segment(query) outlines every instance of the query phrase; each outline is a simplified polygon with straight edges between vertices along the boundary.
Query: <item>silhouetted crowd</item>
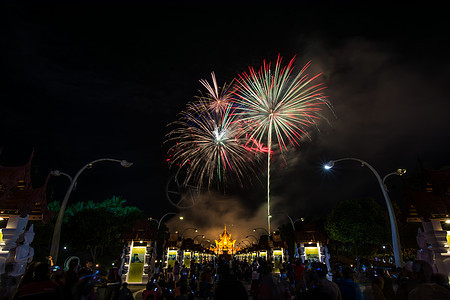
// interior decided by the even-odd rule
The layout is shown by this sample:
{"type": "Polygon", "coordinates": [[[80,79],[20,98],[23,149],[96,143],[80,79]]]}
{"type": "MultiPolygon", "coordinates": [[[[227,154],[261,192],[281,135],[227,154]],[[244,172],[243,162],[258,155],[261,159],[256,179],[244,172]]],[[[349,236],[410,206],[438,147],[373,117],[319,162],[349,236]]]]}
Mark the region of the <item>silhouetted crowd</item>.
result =
{"type": "MultiPolygon", "coordinates": [[[[279,300],[302,299],[347,300],[366,299],[383,300],[450,299],[450,290],[448,278],[445,274],[434,273],[432,267],[424,261],[407,262],[404,267],[392,270],[380,268],[359,268],[335,264],[330,271],[325,264],[298,260],[278,264],[279,273],[274,273],[272,264],[261,258],[252,262],[246,262],[235,260],[221,260],[202,263],[191,262],[189,268],[176,262],[172,267],[163,268],[158,263],[155,267],[155,272],[148,282],[141,298],[147,300],[167,299],[182,300],[198,299],[237,300],[244,299],[267,300],[272,299],[279,300]]],[[[20,280],[10,275],[11,265],[6,265],[5,272],[1,275],[0,300],[13,299],[33,299],[132,300],[133,295],[126,282],[122,282],[117,263],[104,275],[89,262],[82,268],[77,258],[69,262],[65,271],[51,266],[49,262],[39,262],[31,263],[20,280]]]]}

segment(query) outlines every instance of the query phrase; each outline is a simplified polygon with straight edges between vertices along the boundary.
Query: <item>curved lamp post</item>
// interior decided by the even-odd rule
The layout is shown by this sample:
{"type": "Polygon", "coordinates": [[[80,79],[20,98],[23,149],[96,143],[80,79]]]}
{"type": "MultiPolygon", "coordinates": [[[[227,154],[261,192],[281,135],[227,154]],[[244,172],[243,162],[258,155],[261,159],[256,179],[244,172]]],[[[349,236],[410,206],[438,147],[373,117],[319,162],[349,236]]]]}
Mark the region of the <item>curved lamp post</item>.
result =
{"type": "Polygon", "coordinates": [[[403,263],[402,259],[401,250],[400,240],[398,231],[397,222],[395,217],[394,210],[385,186],[384,181],[388,176],[393,175],[397,175],[401,176],[407,171],[403,169],[400,169],[396,172],[390,173],[385,176],[382,180],[378,173],[371,165],[364,161],[356,158],[342,158],[340,159],[334,160],[327,163],[324,168],[328,170],[332,168],[336,162],[347,160],[351,160],[359,162],[364,166],[366,166],[372,171],[376,178],[382,191],[388,211],[389,216],[392,235],[392,240],[394,256],[396,267],[402,267],[403,263]]]}
{"type": "MultiPolygon", "coordinates": [[[[175,215],[177,214],[173,212],[169,212],[162,216],[159,220],[155,219],[151,218],[153,217],[148,218],[149,221],[153,221],[157,222],[158,226],[157,225],[157,230],[159,230],[161,223],[163,219],[164,218],[169,215],[175,215]]],[[[180,217],[180,220],[183,220],[183,217],[180,217]]]]}
{"type": "Polygon", "coordinates": [[[189,227],[191,228],[187,228],[184,230],[183,231],[181,235],[181,239],[183,240],[184,239],[184,235],[186,231],[191,230],[195,230],[193,231],[198,232],[198,229],[197,228],[189,227]]]}
{"type": "Polygon", "coordinates": [[[203,243],[211,244],[209,243],[212,241],[208,240],[203,240],[200,244],[202,247],[206,247],[202,245],[204,244],[203,243]]]}
{"type": "Polygon", "coordinates": [[[51,174],[55,176],[63,175],[69,178],[71,181],[69,188],[67,190],[63,200],[61,203],[60,209],[55,225],[50,251],[50,255],[53,259],[55,263],[57,262],[60,240],[62,223],[66,207],[71,193],[76,185],[78,178],[85,169],[90,168],[96,163],[103,161],[109,161],[116,162],[120,163],[122,167],[129,167],[134,164],[124,160],[120,160],[108,158],[102,158],[90,162],[82,167],[76,174],[73,178],[66,174],[57,170],[52,171],[51,174]]]}
{"type": "Polygon", "coordinates": [[[199,237],[202,237],[204,240],[205,236],[206,235],[198,235],[194,237],[193,240],[194,245],[195,243],[195,239],[199,237]]]}
{"type": "MultiPolygon", "coordinates": [[[[244,243],[242,242],[248,242],[249,247],[253,246],[252,245],[251,242],[247,239],[245,239],[240,242],[244,243]]],[[[245,243],[244,244],[245,246],[245,243]]]]}
{"type": "Polygon", "coordinates": [[[269,217],[272,217],[272,215],[278,215],[276,214],[281,215],[279,214],[284,215],[287,217],[288,217],[289,220],[292,226],[294,232],[295,230],[295,222],[299,221],[301,219],[298,219],[294,222],[290,216],[286,213],[282,212],[275,212],[269,217]]]}
{"type": "Polygon", "coordinates": [[[249,239],[247,238],[252,237],[256,240],[257,244],[259,244],[259,240],[256,236],[252,235],[248,235],[244,238],[249,239]]]}
{"type": "Polygon", "coordinates": [[[264,228],[261,227],[252,229],[254,233],[255,232],[257,231],[255,230],[264,230],[268,237],[269,236],[270,236],[269,232],[264,228]]]}
{"type": "MultiPolygon", "coordinates": [[[[155,261],[157,258],[157,242],[159,235],[159,231],[161,223],[164,218],[169,215],[175,215],[177,214],[173,212],[169,212],[162,216],[159,220],[155,219],[151,218],[153,217],[148,218],[149,221],[153,221],[157,222],[158,226],[157,227],[157,235],[154,247],[154,256],[151,261],[151,270],[153,273],[154,269],[155,261]]],[[[180,220],[183,220],[183,218],[184,217],[180,216],[180,220]]]]}

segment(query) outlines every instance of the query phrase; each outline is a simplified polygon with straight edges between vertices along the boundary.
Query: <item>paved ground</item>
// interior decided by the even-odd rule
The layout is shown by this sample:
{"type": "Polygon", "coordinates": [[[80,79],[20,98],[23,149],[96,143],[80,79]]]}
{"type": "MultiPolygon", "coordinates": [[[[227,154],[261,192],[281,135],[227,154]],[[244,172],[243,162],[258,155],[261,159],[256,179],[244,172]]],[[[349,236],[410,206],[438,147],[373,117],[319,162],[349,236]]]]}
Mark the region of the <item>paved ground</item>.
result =
{"type": "Polygon", "coordinates": [[[142,298],[142,291],[145,290],[145,284],[130,284],[129,283],[128,288],[132,291],[134,299],[139,300],[143,299],[142,298]]]}
{"type": "MultiPolygon", "coordinates": [[[[143,284],[129,284],[128,287],[132,292],[135,300],[142,300],[142,293],[145,289],[145,285],[143,284]]],[[[244,285],[247,291],[251,290],[250,289],[251,284],[247,283],[248,282],[243,282],[244,285]]],[[[249,300],[253,299],[250,295],[249,297],[249,300]]],[[[201,298],[197,298],[195,299],[199,299],[201,298]]]]}

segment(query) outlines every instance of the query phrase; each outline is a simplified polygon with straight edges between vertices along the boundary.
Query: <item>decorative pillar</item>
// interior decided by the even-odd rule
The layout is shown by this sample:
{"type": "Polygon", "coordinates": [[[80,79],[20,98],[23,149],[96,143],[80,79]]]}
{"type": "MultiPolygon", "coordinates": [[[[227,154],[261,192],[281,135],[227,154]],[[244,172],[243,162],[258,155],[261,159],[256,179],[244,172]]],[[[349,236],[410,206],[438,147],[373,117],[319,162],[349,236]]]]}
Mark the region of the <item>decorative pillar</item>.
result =
{"type": "Polygon", "coordinates": [[[8,261],[14,262],[14,257],[11,257],[12,252],[16,249],[17,245],[17,241],[19,237],[23,234],[26,228],[29,216],[23,217],[16,215],[11,215],[8,220],[6,228],[3,228],[2,231],[3,236],[2,241],[0,245],[0,274],[4,273],[5,266],[8,261]]]}

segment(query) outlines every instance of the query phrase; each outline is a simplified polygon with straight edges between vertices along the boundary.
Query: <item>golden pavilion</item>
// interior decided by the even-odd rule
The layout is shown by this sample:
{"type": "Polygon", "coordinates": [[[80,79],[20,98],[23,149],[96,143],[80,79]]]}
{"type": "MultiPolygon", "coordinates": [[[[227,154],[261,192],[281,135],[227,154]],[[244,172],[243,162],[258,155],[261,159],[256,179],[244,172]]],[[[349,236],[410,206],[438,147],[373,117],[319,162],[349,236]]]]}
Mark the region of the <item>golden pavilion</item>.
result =
{"type": "Polygon", "coordinates": [[[215,248],[210,249],[212,250],[218,255],[228,254],[229,255],[235,254],[235,252],[239,250],[239,249],[235,247],[235,244],[236,240],[231,239],[231,234],[227,232],[226,228],[226,224],[223,233],[219,235],[219,239],[214,241],[216,244],[215,248]]]}

